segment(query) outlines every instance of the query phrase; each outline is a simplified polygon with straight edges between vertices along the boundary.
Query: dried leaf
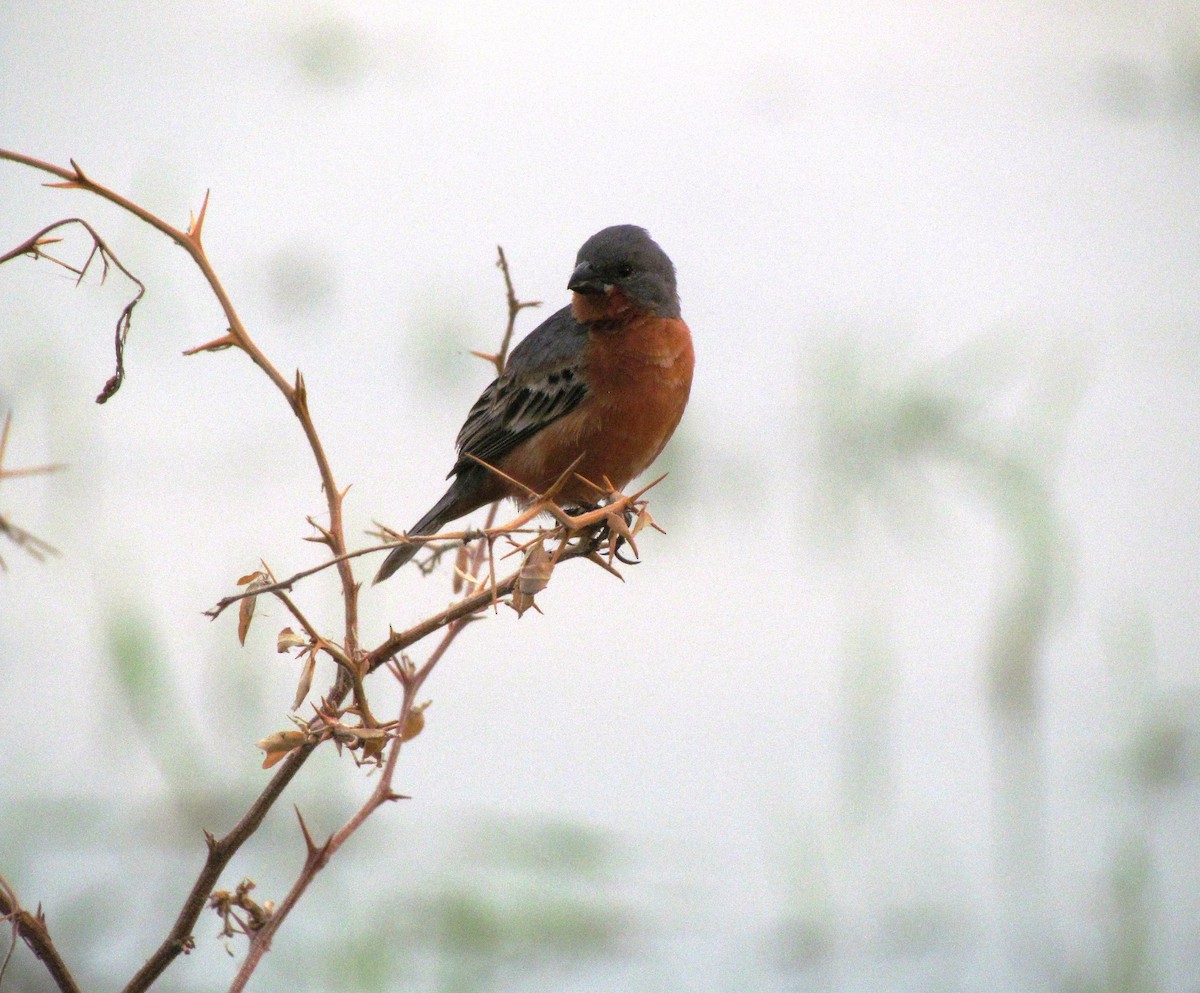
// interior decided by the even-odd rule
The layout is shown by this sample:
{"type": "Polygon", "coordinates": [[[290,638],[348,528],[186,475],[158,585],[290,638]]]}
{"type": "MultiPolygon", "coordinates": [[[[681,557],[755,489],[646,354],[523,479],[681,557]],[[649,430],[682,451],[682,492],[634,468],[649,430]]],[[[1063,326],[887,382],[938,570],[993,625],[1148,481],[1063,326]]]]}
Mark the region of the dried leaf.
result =
{"type": "Polygon", "coordinates": [[[306,657],[292,707],[293,712],[298,710],[310,691],[316,664],[316,650],[311,650],[306,653],[306,657]]]}
{"type": "Polygon", "coordinates": [[[239,643],[243,646],[245,642],[252,619],[256,604],[256,597],[247,597],[241,601],[239,609],[238,634],[239,643]]]}
{"type": "Polygon", "coordinates": [[[362,757],[364,761],[378,759],[389,740],[387,736],[382,735],[368,737],[364,739],[362,749],[362,757]]]}
{"type": "Polygon", "coordinates": [[[537,607],[534,594],[523,592],[518,584],[511,594],[508,604],[516,611],[520,618],[524,613],[531,608],[541,614],[541,609],[537,607]]]}
{"type": "Polygon", "coordinates": [[[549,582],[554,565],[542,541],[537,541],[528,550],[518,576],[517,590],[522,594],[529,596],[531,606],[533,596],[545,589],[549,582]]]}
{"type": "MultiPolygon", "coordinates": [[[[244,645],[256,606],[256,596],[247,596],[241,602],[239,608],[238,637],[240,645],[244,645]]],[[[237,584],[246,586],[248,591],[264,588],[270,584],[270,578],[264,573],[260,571],[241,577],[237,584]]]]}
{"type": "Polygon", "coordinates": [[[418,736],[423,730],[425,726],[425,718],[424,713],[430,702],[426,700],[424,703],[414,706],[410,709],[405,719],[400,735],[401,741],[406,742],[418,736]]]}
{"type": "Polygon", "coordinates": [[[649,508],[643,505],[639,512],[632,528],[632,533],[635,537],[644,528],[649,526],[663,534],[666,533],[664,529],[658,525],[650,513],[649,508]]]}
{"type": "Polygon", "coordinates": [[[289,753],[304,743],[305,739],[305,732],[298,730],[286,730],[274,732],[254,744],[265,752],[262,768],[266,769],[271,767],[282,759],[289,753]]]}
{"type": "Polygon", "coordinates": [[[277,653],[285,653],[294,648],[305,646],[309,644],[309,638],[305,635],[299,634],[289,627],[286,627],[279,632],[277,640],[277,653]]]}

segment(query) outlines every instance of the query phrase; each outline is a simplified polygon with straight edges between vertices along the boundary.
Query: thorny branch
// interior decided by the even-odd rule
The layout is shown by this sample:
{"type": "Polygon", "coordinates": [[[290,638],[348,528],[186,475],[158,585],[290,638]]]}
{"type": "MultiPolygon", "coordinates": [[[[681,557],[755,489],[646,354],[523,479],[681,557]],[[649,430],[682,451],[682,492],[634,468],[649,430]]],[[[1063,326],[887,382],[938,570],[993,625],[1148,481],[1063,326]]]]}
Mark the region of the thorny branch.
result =
{"type": "MultiPolygon", "coordinates": [[[[62,993],[79,993],[79,988],[59,954],[51,938],[43,915],[39,909],[35,914],[22,908],[13,889],[6,879],[0,876],[0,919],[10,922],[13,932],[13,944],[18,935],[43,964],[62,993]]],[[[0,965],[0,982],[13,950],[11,944],[0,965]]]]}
{"type": "MultiPolygon", "coordinates": [[[[47,260],[64,268],[76,276],[76,286],[82,282],[95,260],[99,258],[102,264],[101,283],[106,281],[111,267],[115,267],[138,288],[135,296],[125,305],[117,319],[114,338],[115,370],[96,398],[98,405],[107,402],[120,388],[124,379],[124,350],[131,324],[134,310],[145,294],[146,286],[124,266],[102,238],[88,222],[80,218],[68,218],[47,226],[7,253],[0,255],[0,265],[21,256],[47,260]],[[92,247],[82,266],[73,266],[45,251],[46,246],[60,243],[63,239],[48,237],[52,232],[72,224],[82,226],[92,240],[92,247]]],[[[71,184],[46,184],[59,187],[71,184]]]]}
{"type": "MultiPolygon", "coordinates": [[[[0,157],[58,177],[49,187],[84,190],[121,207],[187,251],[221,307],[227,328],[222,335],[187,351],[185,356],[236,348],[246,354],[287,400],[308,441],[327,501],[328,527],[308,518],[318,535],[308,538],[329,548],[327,560],[277,581],[270,569],[243,578],[244,591],[222,598],[207,614],[213,618],[240,601],[239,636],[245,638],[256,597],[267,593],[279,599],[304,632],[281,631],[279,651],[297,648],[305,661],[294,708],[307,697],[318,652],[334,660],[338,676],[307,722],[294,717],[298,730],[278,732],[259,743],[267,754],[264,766],[279,766],[236,825],[221,839],[206,832],[207,857],[165,939],[127,984],[123,993],[139,993],[149,988],[178,955],[194,948],[193,929],[206,904],[222,915],[224,936],[245,935],[251,944],[231,988],[240,991],[270,947],[273,937],[319,871],[378,808],[401,797],[392,788],[402,746],[422,730],[427,702],[416,702],[422,685],[460,633],[486,610],[504,601],[521,613],[530,608],[556,565],[571,558],[586,558],[619,576],[612,563],[625,543],[637,554],[635,536],[644,525],[657,528],[642,499],[649,486],[630,496],[614,492],[606,480],[588,482],[605,505],[573,514],[556,504],[555,496],[576,468],[572,465],[546,493],[527,492],[529,507],[504,525],[495,525],[498,504],[491,507],[483,530],[462,530],[414,540],[459,544],[453,589],[458,598],[445,609],[364,651],[358,636],[358,589],[350,560],[389,546],[347,550],[342,509],[346,490],[339,489],[309,411],[306,386],[299,371],[290,381],[268,360],[246,330],[206,254],[201,240],[209,196],[185,229],[179,229],[87,176],[73,159],[68,169],[0,148],[0,157]],[[254,882],[246,878],[233,892],[214,889],[235,854],[259,826],[312,752],[325,740],[350,749],[357,763],[382,766],[374,792],[344,825],[318,845],[297,809],[306,855],[298,877],[279,906],[250,897],[254,882]],[[289,594],[300,581],[328,567],[338,570],[344,606],[343,633],[337,641],[323,636],[289,594]],[[397,720],[381,723],[370,713],[365,678],[384,665],[402,685],[403,697],[397,720]],[[504,578],[497,578],[495,545],[502,538],[513,547],[504,556],[519,556],[520,566],[504,578]],[[439,630],[442,639],[418,667],[403,652],[439,630]],[[558,522],[549,529],[534,528],[533,520],[548,513],[558,522]]],[[[146,287],[124,267],[96,231],[84,220],[72,217],[44,228],[0,258],[0,264],[24,255],[66,267],[80,282],[98,257],[104,278],[114,266],[139,288],[118,319],[116,339],[117,370],[98,399],[101,403],[118,390],[124,373],[123,353],[134,310],[146,287]],[[81,225],[92,239],[92,249],[82,266],[74,267],[46,253],[55,231],[71,223],[81,225]]],[[[64,992],[77,989],[48,936],[42,918],[21,911],[8,885],[0,877],[0,907],[64,992]]],[[[498,266],[504,279],[508,315],[499,350],[494,354],[476,352],[500,374],[506,366],[518,313],[539,303],[517,299],[503,249],[498,247],[498,266]]],[[[446,547],[435,549],[429,561],[438,561],[446,547]]],[[[11,470],[7,475],[50,470],[11,470]]],[[[0,442],[1,466],[7,424],[0,442]]],[[[12,529],[0,517],[0,529],[12,529]]]]}

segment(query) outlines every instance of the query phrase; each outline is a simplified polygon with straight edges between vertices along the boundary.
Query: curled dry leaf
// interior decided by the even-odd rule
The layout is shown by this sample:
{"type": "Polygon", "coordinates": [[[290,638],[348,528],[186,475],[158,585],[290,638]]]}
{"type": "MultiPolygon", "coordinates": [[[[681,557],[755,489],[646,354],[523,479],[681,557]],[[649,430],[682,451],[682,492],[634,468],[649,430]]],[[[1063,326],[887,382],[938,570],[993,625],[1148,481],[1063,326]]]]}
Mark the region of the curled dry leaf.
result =
{"type": "Polygon", "coordinates": [[[256,742],[256,746],[265,752],[262,768],[270,768],[292,751],[303,744],[305,740],[305,732],[298,730],[284,730],[275,732],[256,742]]]}
{"type": "Polygon", "coordinates": [[[426,701],[412,707],[406,716],[400,735],[401,741],[406,742],[414,738],[422,732],[425,726],[425,718],[424,713],[431,701],[426,701]]]}
{"type": "Polygon", "coordinates": [[[509,606],[516,611],[520,618],[524,613],[531,608],[540,613],[542,612],[536,603],[534,594],[524,592],[518,584],[513,590],[508,602],[509,606]]]}
{"type": "Polygon", "coordinates": [[[286,627],[279,632],[277,640],[277,653],[285,653],[297,647],[303,647],[309,644],[309,638],[305,635],[299,634],[289,627],[286,627]]]}
{"type": "Polygon", "coordinates": [[[648,526],[664,534],[666,533],[664,529],[658,525],[652,516],[647,506],[643,504],[637,515],[636,519],[632,528],[632,534],[635,536],[648,526]]]}
{"type": "Polygon", "coordinates": [[[549,554],[546,550],[542,541],[536,541],[526,553],[518,578],[518,590],[531,597],[545,589],[549,582],[554,566],[549,554]]]}
{"type": "Polygon", "coordinates": [[[292,707],[293,712],[298,710],[310,691],[315,670],[316,658],[315,648],[305,653],[305,658],[292,707]]]}
{"type": "Polygon", "coordinates": [[[379,729],[368,729],[361,734],[362,756],[363,761],[374,761],[378,759],[390,739],[386,732],[379,729]]]}
{"type": "MultiPolygon", "coordinates": [[[[239,643],[244,646],[256,605],[256,596],[247,596],[240,603],[239,612],[238,635],[239,643]]],[[[264,572],[257,571],[239,578],[237,585],[246,586],[248,592],[264,588],[270,584],[270,579],[264,572]]]]}

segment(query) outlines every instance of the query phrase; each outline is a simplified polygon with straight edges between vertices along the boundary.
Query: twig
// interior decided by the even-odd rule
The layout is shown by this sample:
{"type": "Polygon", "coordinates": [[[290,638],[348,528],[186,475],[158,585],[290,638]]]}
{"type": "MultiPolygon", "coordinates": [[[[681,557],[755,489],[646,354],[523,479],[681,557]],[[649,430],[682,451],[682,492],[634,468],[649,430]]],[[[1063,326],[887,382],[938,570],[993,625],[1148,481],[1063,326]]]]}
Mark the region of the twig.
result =
{"type": "MultiPolygon", "coordinates": [[[[281,762],[278,770],[233,829],[220,840],[205,832],[208,851],[204,866],[192,887],[175,922],[165,940],[124,988],[123,993],[140,993],[149,988],[176,956],[194,946],[192,931],[223,871],[239,848],[258,828],[268,812],[317,745],[316,740],[298,747],[281,762]]],[[[329,702],[335,706],[341,701],[335,698],[329,702]]]]}
{"type": "MultiPolygon", "coordinates": [[[[101,283],[106,280],[111,264],[137,286],[137,293],[123,308],[116,322],[114,342],[115,358],[115,371],[96,398],[97,403],[104,404],[119,390],[124,378],[124,348],[131,325],[134,310],[145,294],[146,286],[124,266],[102,238],[88,222],[80,218],[68,218],[49,225],[33,235],[20,245],[0,257],[0,265],[22,255],[45,259],[61,266],[76,275],[76,286],[81,282],[98,255],[103,265],[101,283]],[[46,237],[53,232],[72,223],[84,227],[94,244],[83,265],[77,268],[43,251],[45,245],[57,243],[62,239],[46,237]]],[[[1,149],[0,157],[9,157],[1,149]]]]}
{"type": "Polygon", "coordinates": [[[469,621],[461,620],[450,626],[426,662],[411,680],[406,681],[400,714],[396,724],[398,730],[390,743],[382,774],[373,792],[354,815],[322,844],[316,844],[297,808],[297,813],[306,848],[305,861],[297,878],[268,921],[254,933],[247,955],[230,988],[230,993],[240,993],[264,956],[269,951],[274,935],[303,895],[316,875],[379,807],[401,798],[392,787],[401,749],[405,740],[404,730],[415,705],[415,699],[424,679],[469,621]]]}
{"type": "MultiPolygon", "coordinates": [[[[14,940],[17,933],[38,959],[42,961],[61,993],[80,993],[80,989],[57,950],[46,926],[44,917],[39,910],[35,915],[21,908],[13,887],[0,875],[0,918],[11,920],[14,930],[14,940]]],[[[12,953],[11,947],[0,970],[0,979],[12,953]]]]}
{"type": "Polygon", "coordinates": [[[506,328],[499,351],[495,354],[473,351],[473,354],[493,364],[497,375],[502,374],[506,368],[508,355],[515,328],[516,317],[522,309],[541,306],[541,301],[520,301],[516,296],[507,260],[502,246],[497,246],[498,257],[496,265],[502,272],[505,284],[508,315],[506,328]]]}
{"type": "Polygon", "coordinates": [[[57,177],[63,182],[48,184],[61,188],[82,189],[117,205],[164,235],[188,253],[206,281],[221,307],[228,325],[227,335],[217,341],[240,348],[266,375],[287,400],[300,422],[317,466],[330,517],[329,540],[331,550],[337,559],[343,592],[347,651],[353,656],[358,648],[357,589],[348,561],[340,558],[346,554],[342,508],[344,492],[337,487],[329,462],[308,410],[306,390],[302,376],[297,372],[294,383],[289,382],[272,364],[249,335],[203,247],[202,231],[208,203],[207,193],[199,214],[186,230],[180,230],[134,202],[89,178],[73,159],[70,170],[17,152],[0,149],[0,160],[9,160],[57,177]]]}

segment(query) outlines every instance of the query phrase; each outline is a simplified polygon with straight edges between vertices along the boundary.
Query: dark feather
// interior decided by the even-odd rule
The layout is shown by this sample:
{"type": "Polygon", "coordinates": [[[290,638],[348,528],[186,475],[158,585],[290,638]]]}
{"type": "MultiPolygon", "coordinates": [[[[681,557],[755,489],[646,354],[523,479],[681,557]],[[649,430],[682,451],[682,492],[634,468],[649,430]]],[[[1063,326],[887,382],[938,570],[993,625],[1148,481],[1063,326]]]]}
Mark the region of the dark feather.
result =
{"type": "Polygon", "coordinates": [[[450,475],[456,475],[479,459],[493,466],[517,445],[578,406],[589,392],[578,369],[583,350],[581,341],[589,333],[573,317],[568,306],[557,312],[527,336],[513,351],[506,371],[490,384],[471,409],[457,439],[459,457],[450,475]]]}

